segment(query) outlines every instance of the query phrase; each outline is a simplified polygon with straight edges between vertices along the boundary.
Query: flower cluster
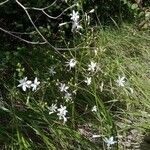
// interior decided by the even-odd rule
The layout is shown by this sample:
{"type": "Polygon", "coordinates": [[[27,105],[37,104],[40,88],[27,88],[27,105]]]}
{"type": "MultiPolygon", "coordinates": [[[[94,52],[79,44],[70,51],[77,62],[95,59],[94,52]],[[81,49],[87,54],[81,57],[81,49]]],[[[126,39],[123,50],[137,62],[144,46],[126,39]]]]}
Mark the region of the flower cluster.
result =
{"type": "Polygon", "coordinates": [[[32,88],[32,91],[34,91],[38,88],[37,87],[40,83],[37,78],[36,76],[34,80],[32,84],[32,81],[26,79],[28,78],[26,77],[23,79],[19,80],[19,84],[20,83],[17,87],[21,87],[23,91],[26,91],[28,87],[28,89],[32,88]]]}
{"type": "Polygon", "coordinates": [[[72,21],[72,32],[76,30],[82,29],[82,27],[83,26],[79,25],[79,12],[77,11],[76,13],[73,9],[72,14],[70,14],[71,18],[70,18],[72,21]]]}
{"type": "Polygon", "coordinates": [[[60,105],[60,108],[57,107],[56,104],[52,104],[49,108],[48,106],[49,114],[53,114],[53,113],[57,112],[57,116],[59,117],[59,120],[63,120],[64,125],[67,121],[67,119],[66,115],[68,111],[66,110],[66,106],[60,105]]]}

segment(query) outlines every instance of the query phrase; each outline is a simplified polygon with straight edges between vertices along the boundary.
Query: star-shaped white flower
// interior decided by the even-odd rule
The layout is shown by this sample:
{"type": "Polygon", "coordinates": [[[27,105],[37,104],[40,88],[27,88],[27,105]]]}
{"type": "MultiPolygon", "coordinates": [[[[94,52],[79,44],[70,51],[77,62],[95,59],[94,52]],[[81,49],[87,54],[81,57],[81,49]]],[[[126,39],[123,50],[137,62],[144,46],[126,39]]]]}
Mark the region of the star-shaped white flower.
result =
{"type": "Polygon", "coordinates": [[[57,108],[56,104],[52,104],[49,108],[48,106],[49,112],[49,114],[55,113],[57,110],[57,108]]]}
{"type": "Polygon", "coordinates": [[[66,66],[70,67],[69,68],[69,70],[70,70],[75,67],[75,66],[77,62],[75,59],[70,59],[67,63],[66,61],[66,66]]]}
{"type": "Polygon", "coordinates": [[[97,64],[98,63],[96,63],[92,61],[91,61],[89,65],[88,66],[88,71],[94,72],[96,68],[97,64]]]}
{"type": "Polygon", "coordinates": [[[124,87],[125,85],[124,86],[125,82],[125,77],[124,76],[122,77],[119,76],[117,80],[116,81],[117,85],[120,87],[124,87]]]}
{"type": "Polygon", "coordinates": [[[56,71],[55,71],[53,66],[49,68],[49,71],[50,75],[54,76],[56,73],[56,71]]]}
{"type": "Polygon", "coordinates": [[[94,105],[91,111],[93,112],[97,112],[97,107],[98,106],[94,105]]]}
{"type": "Polygon", "coordinates": [[[91,77],[87,77],[85,81],[84,82],[88,85],[92,84],[91,83],[91,77]]]}
{"type": "Polygon", "coordinates": [[[72,14],[70,14],[71,18],[70,19],[74,22],[78,22],[79,18],[79,15],[78,10],[76,13],[73,9],[72,14]]]}
{"type": "Polygon", "coordinates": [[[68,85],[67,87],[65,83],[60,83],[60,84],[59,88],[61,92],[67,92],[68,88],[69,89],[68,85]]]}
{"type": "Polygon", "coordinates": [[[63,120],[62,119],[64,120],[64,124],[67,120],[66,113],[69,111],[66,110],[66,106],[64,106],[60,105],[60,108],[56,110],[58,111],[57,115],[59,116],[59,120],[63,120]]]}
{"type": "Polygon", "coordinates": [[[73,32],[78,30],[83,29],[81,25],[79,25],[79,22],[72,22],[72,30],[71,31],[73,32]]]}
{"type": "Polygon", "coordinates": [[[29,80],[28,81],[26,76],[24,79],[20,80],[19,81],[20,84],[16,87],[22,87],[22,90],[25,91],[26,91],[26,89],[31,87],[32,82],[29,80]]]}
{"type": "Polygon", "coordinates": [[[71,95],[72,96],[70,93],[66,92],[64,98],[66,101],[67,103],[70,99],[71,101],[72,99],[71,95]]]}
{"type": "Polygon", "coordinates": [[[107,148],[110,149],[111,145],[115,145],[114,144],[118,142],[116,141],[114,141],[114,137],[113,136],[109,138],[105,138],[104,141],[107,145],[107,148]]]}
{"type": "Polygon", "coordinates": [[[38,77],[35,77],[34,81],[35,82],[31,84],[32,90],[33,91],[34,91],[38,88],[37,87],[40,83],[37,78],[38,77]]]}

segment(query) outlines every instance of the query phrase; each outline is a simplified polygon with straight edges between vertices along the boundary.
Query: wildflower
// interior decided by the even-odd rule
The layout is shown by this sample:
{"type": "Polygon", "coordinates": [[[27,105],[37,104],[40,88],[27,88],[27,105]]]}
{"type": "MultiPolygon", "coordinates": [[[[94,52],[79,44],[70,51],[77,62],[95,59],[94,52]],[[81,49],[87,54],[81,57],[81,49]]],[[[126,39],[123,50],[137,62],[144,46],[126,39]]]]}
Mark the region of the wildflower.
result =
{"type": "Polygon", "coordinates": [[[67,122],[66,113],[69,111],[66,110],[66,106],[64,106],[60,105],[60,108],[56,110],[58,111],[57,115],[59,116],[59,120],[62,120],[63,119],[65,124],[66,120],[67,122]]]}
{"type": "Polygon", "coordinates": [[[71,18],[70,19],[74,22],[78,22],[79,18],[79,15],[78,10],[76,13],[73,9],[72,14],[70,14],[71,18]]]}
{"type": "Polygon", "coordinates": [[[20,84],[16,87],[22,87],[22,90],[25,91],[26,91],[26,89],[31,87],[31,83],[32,83],[29,79],[28,81],[26,76],[24,79],[20,80],[19,81],[20,84]]]}
{"type": "Polygon", "coordinates": [[[65,66],[69,66],[69,70],[70,70],[75,67],[75,66],[77,62],[75,59],[70,59],[70,61],[66,62],[67,65],[65,66]]]}
{"type": "Polygon", "coordinates": [[[93,112],[97,112],[97,106],[96,105],[94,106],[93,107],[91,111],[93,112]]]}
{"type": "Polygon", "coordinates": [[[72,96],[71,94],[67,92],[68,93],[65,93],[64,99],[65,99],[67,103],[69,100],[73,100],[72,99],[71,95],[72,96]]]}
{"type": "Polygon", "coordinates": [[[70,88],[69,87],[65,85],[67,84],[62,83],[60,83],[60,87],[59,88],[61,92],[68,92],[66,91],[70,88]]]}
{"type": "Polygon", "coordinates": [[[83,26],[79,25],[79,22],[73,22],[72,25],[72,31],[71,29],[72,32],[76,30],[76,31],[83,28],[81,27],[83,26]]]}
{"type": "Polygon", "coordinates": [[[91,77],[87,77],[85,81],[84,82],[88,85],[92,84],[91,83],[91,77]]]}
{"type": "Polygon", "coordinates": [[[49,112],[49,114],[51,114],[57,111],[57,107],[56,104],[52,104],[49,108],[48,106],[49,112]]]}
{"type": "Polygon", "coordinates": [[[34,83],[31,84],[32,90],[33,91],[34,91],[38,88],[36,87],[41,83],[37,80],[37,76],[34,80],[34,83]]]}
{"type": "Polygon", "coordinates": [[[118,142],[116,141],[114,141],[114,137],[113,136],[108,139],[108,138],[103,139],[105,140],[103,141],[107,144],[107,148],[110,149],[110,146],[118,142]]]}
{"type": "Polygon", "coordinates": [[[49,69],[49,70],[50,75],[54,76],[52,75],[56,74],[56,71],[55,71],[53,66],[50,68],[49,69]]]}
{"type": "Polygon", "coordinates": [[[124,87],[125,79],[125,77],[120,77],[120,75],[116,81],[116,83],[117,83],[119,87],[124,87]]]}
{"type": "Polygon", "coordinates": [[[94,72],[96,67],[97,63],[96,63],[92,61],[91,62],[89,66],[88,64],[88,71],[94,72]]]}

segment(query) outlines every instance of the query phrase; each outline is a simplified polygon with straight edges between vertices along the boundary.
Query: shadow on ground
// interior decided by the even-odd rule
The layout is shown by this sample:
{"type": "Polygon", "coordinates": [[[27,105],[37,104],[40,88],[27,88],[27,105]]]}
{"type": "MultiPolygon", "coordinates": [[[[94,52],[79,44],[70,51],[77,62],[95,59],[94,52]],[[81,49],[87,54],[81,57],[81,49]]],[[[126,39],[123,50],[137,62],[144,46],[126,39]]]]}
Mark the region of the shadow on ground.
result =
{"type": "Polygon", "coordinates": [[[145,136],[141,144],[140,145],[140,150],[150,150],[150,132],[149,134],[145,136]]]}

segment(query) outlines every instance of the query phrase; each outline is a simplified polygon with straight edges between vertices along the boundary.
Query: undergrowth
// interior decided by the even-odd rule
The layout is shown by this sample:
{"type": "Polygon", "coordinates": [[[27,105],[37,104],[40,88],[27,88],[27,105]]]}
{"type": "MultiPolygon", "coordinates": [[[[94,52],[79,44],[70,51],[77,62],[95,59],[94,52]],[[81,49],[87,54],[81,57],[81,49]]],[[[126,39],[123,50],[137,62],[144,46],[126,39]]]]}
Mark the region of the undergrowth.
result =
{"type": "Polygon", "coordinates": [[[143,137],[150,128],[150,117],[149,113],[150,107],[150,71],[149,67],[150,63],[150,40],[149,31],[138,31],[129,25],[125,25],[117,29],[107,28],[103,29],[89,30],[82,38],[75,37],[74,44],[74,48],[67,50],[60,50],[58,54],[45,46],[25,46],[19,47],[15,50],[10,50],[6,53],[1,52],[0,95],[0,145],[1,149],[10,149],[14,150],[18,149],[57,150],[62,149],[67,150],[93,150],[106,149],[110,147],[113,149],[134,149],[135,143],[140,147],[143,137]],[[127,137],[131,136],[130,142],[127,137]],[[134,134],[136,137],[132,140],[134,134]],[[112,138],[112,143],[109,143],[112,138]]]}

